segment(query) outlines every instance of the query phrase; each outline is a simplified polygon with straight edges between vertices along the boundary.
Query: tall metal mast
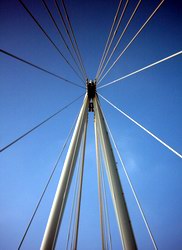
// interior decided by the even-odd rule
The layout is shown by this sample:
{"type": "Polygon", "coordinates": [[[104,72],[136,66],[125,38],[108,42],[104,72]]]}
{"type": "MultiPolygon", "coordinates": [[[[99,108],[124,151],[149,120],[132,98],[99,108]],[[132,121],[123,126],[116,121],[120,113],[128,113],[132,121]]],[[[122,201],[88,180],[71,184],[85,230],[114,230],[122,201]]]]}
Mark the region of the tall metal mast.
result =
{"type": "Polygon", "coordinates": [[[77,249],[78,239],[79,224],[80,218],[80,209],[81,205],[82,187],[83,181],[84,165],[85,153],[86,143],[87,125],[87,120],[85,123],[83,134],[82,150],[81,153],[81,164],[79,174],[79,178],[78,195],[77,199],[76,214],[76,218],[74,228],[75,226],[75,233],[74,238],[73,249],[77,249]]]}
{"type": "Polygon", "coordinates": [[[98,190],[99,205],[100,213],[100,226],[101,234],[102,250],[106,249],[105,245],[105,241],[104,226],[103,210],[102,197],[103,199],[102,195],[101,180],[101,162],[99,146],[99,137],[98,130],[96,122],[94,123],[95,133],[95,138],[96,156],[97,166],[98,190]]]}
{"type": "MultiPolygon", "coordinates": [[[[98,141],[100,143],[105,164],[107,176],[118,225],[121,239],[124,250],[136,250],[137,248],[125,200],[115,160],[103,115],[96,92],[96,81],[87,81],[87,91],[77,121],[70,145],[68,151],[58,185],[49,217],[44,235],[41,246],[41,250],[51,250],[55,248],[57,238],[64,211],[69,190],[81,142],[81,138],[85,137],[84,142],[86,139],[86,132],[88,111],[95,113],[95,128],[96,146],[97,164],[99,170],[99,152],[98,141]]],[[[85,150],[83,149],[82,156],[82,168],[83,170],[85,150]]],[[[78,225],[77,225],[77,234],[75,242],[75,250],[77,247],[78,225]]],[[[101,232],[103,231],[102,218],[101,220],[101,232]]]]}
{"type": "Polygon", "coordinates": [[[78,154],[81,140],[84,129],[85,124],[87,121],[88,100],[88,96],[86,95],[84,99],[83,104],[80,111],[75,128],[70,144],[67,155],[65,160],[60,179],[58,185],[49,217],[45,231],[41,246],[41,250],[51,250],[55,248],[56,241],[57,237],[65,206],[73,174],[78,154]]]}
{"type": "Polygon", "coordinates": [[[124,250],[136,250],[137,248],[134,235],[127,208],[122,188],[117,168],[116,163],[107,130],[106,126],[101,109],[97,96],[93,99],[95,116],[96,128],[98,128],[98,133],[100,140],[103,154],[104,158],[109,185],[112,197],[113,203],[118,224],[120,235],[122,241],[123,247],[124,250]]]}

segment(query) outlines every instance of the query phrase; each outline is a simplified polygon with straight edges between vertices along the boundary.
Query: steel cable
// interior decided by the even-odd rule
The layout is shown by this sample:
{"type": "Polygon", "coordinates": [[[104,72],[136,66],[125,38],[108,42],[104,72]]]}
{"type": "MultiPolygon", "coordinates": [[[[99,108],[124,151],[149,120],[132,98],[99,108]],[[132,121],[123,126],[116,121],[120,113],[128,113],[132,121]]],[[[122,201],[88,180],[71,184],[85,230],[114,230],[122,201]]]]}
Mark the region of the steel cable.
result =
{"type": "Polygon", "coordinates": [[[177,156],[182,159],[182,155],[175,150],[163,141],[158,137],[151,132],[139,123],[124,112],[113,104],[108,100],[100,94],[98,94],[98,95],[114,108],[126,117],[135,124],[142,129],[151,136],[159,142],[164,146],[167,148],[173,153],[177,156]]]}
{"type": "Polygon", "coordinates": [[[96,80],[100,71],[100,69],[102,65],[103,59],[105,55],[106,50],[111,36],[116,22],[118,18],[119,11],[121,7],[122,0],[120,0],[115,16],[112,24],[108,38],[106,42],[106,44],[101,58],[98,69],[96,75],[95,79],[96,77],[96,80]]]}
{"type": "Polygon", "coordinates": [[[119,55],[112,65],[110,67],[102,77],[99,81],[98,84],[102,81],[105,77],[115,65],[124,53],[132,43],[137,37],[149,22],[151,19],[155,14],[161,6],[163,4],[164,0],[162,0],[155,10],[152,13],[149,17],[137,32],[127,45],[124,49],[119,55]]]}
{"type": "Polygon", "coordinates": [[[0,52],[11,57],[20,61],[28,65],[33,67],[46,73],[55,77],[68,83],[83,89],[85,89],[85,88],[78,84],[66,79],[65,78],[61,76],[51,72],[48,70],[41,67],[30,62],[15,55],[11,53],[4,50],[0,49],[0,52]]]}
{"type": "Polygon", "coordinates": [[[117,42],[110,55],[102,70],[102,72],[100,72],[100,76],[99,78],[101,77],[106,67],[110,61],[119,44],[120,44],[120,42],[128,27],[133,18],[139,7],[142,0],[139,0],[134,10],[127,23],[117,42]]]}
{"type": "Polygon", "coordinates": [[[171,55],[160,60],[146,66],[142,68],[128,74],[115,80],[114,80],[99,87],[97,88],[99,89],[103,88],[118,82],[119,81],[123,80],[131,76],[141,72],[156,65],[168,60],[173,58],[174,57],[182,54],[182,51],[178,51],[180,52],[177,52],[171,55]]]}
{"type": "Polygon", "coordinates": [[[80,69],[78,64],[75,59],[73,54],[68,45],[62,33],[55,20],[55,19],[52,14],[46,2],[44,1],[46,0],[41,0],[50,17],[59,34],[62,39],[62,42],[63,40],[65,46],[72,58],[74,62],[77,67],[77,68],[81,74],[84,80],[84,76],[81,70],[80,69]]]}
{"type": "Polygon", "coordinates": [[[74,68],[66,58],[54,42],[48,34],[40,24],[38,21],[33,15],[25,4],[22,0],[18,0],[23,7],[26,11],[31,17],[37,25],[47,38],[54,47],[62,57],[65,61],[71,68],[75,73],[80,80],[83,81],[82,79],[74,68]]]}
{"type": "Polygon", "coordinates": [[[79,59],[80,59],[80,62],[82,66],[86,79],[88,78],[87,75],[84,65],[83,61],[78,45],[74,31],[69,17],[68,12],[66,8],[65,2],[66,1],[62,0],[63,7],[66,17],[68,23],[73,37],[76,47],[79,59]]]}
{"type": "Polygon", "coordinates": [[[132,192],[138,207],[143,220],[147,230],[150,238],[152,242],[154,249],[157,250],[158,248],[154,238],[148,222],[145,215],[140,203],[138,199],[138,197],[132,183],[125,166],[120,154],[117,146],[112,134],[105,117],[104,117],[109,134],[112,140],[112,141],[117,153],[122,166],[126,177],[132,192]]]}
{"type": "MultiPolygon", "coordinates": [[[[81,65],[80,60],[79,58],[74,44],[72,38],[68,29],[62,13],[58,3],[57,0],[55,0],[55,4],[60,18],[62,22],[64,28],[71,44],[74,52],[76,56],[82,70],[83,74],[84,74],[83,68],[82,67],[82,63],[81,65]]],[[[86,77],[85,75],[85,79],[86,81],[86,77]]]]}
{"type": "Polygon", "coordinates": [[[7,145],[0,149],[0,153],[4,151],[19,141],[32,132],[50,120],[54,117],[61,113],[64,110],[70,106],[83,96],[85,94],[83,94],[77,98],[70,103],[65,106],[55,113],[44,120],[40,123],[35,126],[31,129],[24,133],[24,134],[17,138],[7,145]]]}
{"type": "Polygon", "coordinates": [[[76,122],[76,119],[72,127],[73,128],[71,128],[67,138],[66,139],[65,143],[64,143],[61,151],[56,162],[54,167],[48,180],[42,193],[38,202],[34,211],[27,227],[20,243],[18,247],[18,250],[22,248],[21,247],[24,241],[30,227],[37,212],[43,198],[51,181],[56,169],[58,165],[65,148],[66,148],[66,146],[73,130],[76,122]]]}
{"type": "Polygon", "coordinates": [[[97,80],[99,82],[98,80],[100,79],[100,76],[103,70],[104,63],[110,50],[111,46],[116,35],[119,29],[119,27],[120,25],[126,10],[127,6],[129,2],[129,0],[126,0],[126,3],[125,4],[119,20],[113,35],[108,47],[106,51],[106,53],[103,60],[102,67],[101,66],[100,71],[98,75],[97,80]]]}

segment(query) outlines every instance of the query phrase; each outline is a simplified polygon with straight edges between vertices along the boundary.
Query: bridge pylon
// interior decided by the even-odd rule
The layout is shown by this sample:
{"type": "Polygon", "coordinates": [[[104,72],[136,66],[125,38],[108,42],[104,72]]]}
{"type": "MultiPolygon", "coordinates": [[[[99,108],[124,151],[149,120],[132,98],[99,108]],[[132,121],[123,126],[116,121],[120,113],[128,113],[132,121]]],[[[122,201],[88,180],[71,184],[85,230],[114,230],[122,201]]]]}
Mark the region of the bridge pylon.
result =
{"type": "MultiPolygon", "coordinates": [[[[96,150],[98,181],[100,180],[99,171],[99,160],[100,155],[99,148],[101,148],[102,154],[104,160],[106,172],[110,189],[120,235],[122,244],[124,250],[136,250],[137,248],[135,239],[123,191],[114,156],[111,143],[108,134],[107,128],[97,94],[96,89],[96,81],[87,81],[86,85],[87,87],[86,94],[78,117],[63,167],[59,182],[57,188],[47,224],[41,246],[41,250],[46,250],[55,249],[57,238],[62,220],[67,199],[79,151],[80,151],[82,138],[84,138],[84,149],[85,147],[87,126],[88,116],[88,112],[94,112],[95,115],[94,120],[95,130],[96,146],[96,150]]],[[[82,161],[81,165],[83,169],[84,162],[85,148],[81,157],[82,161]]],[[[101,224],[101,234],[103,235],[103,230],[102,220],[100,220],[101,224]]],[[[80,180],[82,182],[83,174],[83,170],[80,180]]],[[[104,249],[104,243],[102,242],[102,247],[104,249]]],[[[100,203],[100,211],[101,209],[101,201],[100,203]]],[[[79,219],[79,211],[77,216],[79,219]]],[[[102,241],[104,240],[102,236],[102,241]]]]}

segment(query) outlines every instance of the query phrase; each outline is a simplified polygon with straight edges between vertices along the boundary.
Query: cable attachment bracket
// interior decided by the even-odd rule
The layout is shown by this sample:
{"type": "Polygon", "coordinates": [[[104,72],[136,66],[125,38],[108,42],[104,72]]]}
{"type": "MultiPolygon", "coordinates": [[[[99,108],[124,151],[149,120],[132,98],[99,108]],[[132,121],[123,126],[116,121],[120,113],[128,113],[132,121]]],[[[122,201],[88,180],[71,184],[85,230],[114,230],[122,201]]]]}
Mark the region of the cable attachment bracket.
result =
{"type": "Polygon", "coordinates": [[[93,100],[96,95],[96,80],[89,80],[87,79],[86,83],[87,89],[87,93],[89,100],[89,112],[94,112],[94,109],[93,100]]]}

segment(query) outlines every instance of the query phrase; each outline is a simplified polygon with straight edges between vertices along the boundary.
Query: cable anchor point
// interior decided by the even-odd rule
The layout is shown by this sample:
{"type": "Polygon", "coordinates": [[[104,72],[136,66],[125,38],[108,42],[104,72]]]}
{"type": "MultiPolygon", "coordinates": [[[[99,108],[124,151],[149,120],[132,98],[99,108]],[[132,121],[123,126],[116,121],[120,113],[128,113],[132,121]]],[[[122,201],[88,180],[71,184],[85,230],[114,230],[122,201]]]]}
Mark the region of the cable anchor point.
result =
{"type": "Polygon", "coordinates": [[[94,109],[93,100],[96,95],[96,80],[89,80],[87,79],[86,83],[87,89],[87,93],[89,100],[89,110],[87,111],[91,112],[94,112],[94,109]]]}

